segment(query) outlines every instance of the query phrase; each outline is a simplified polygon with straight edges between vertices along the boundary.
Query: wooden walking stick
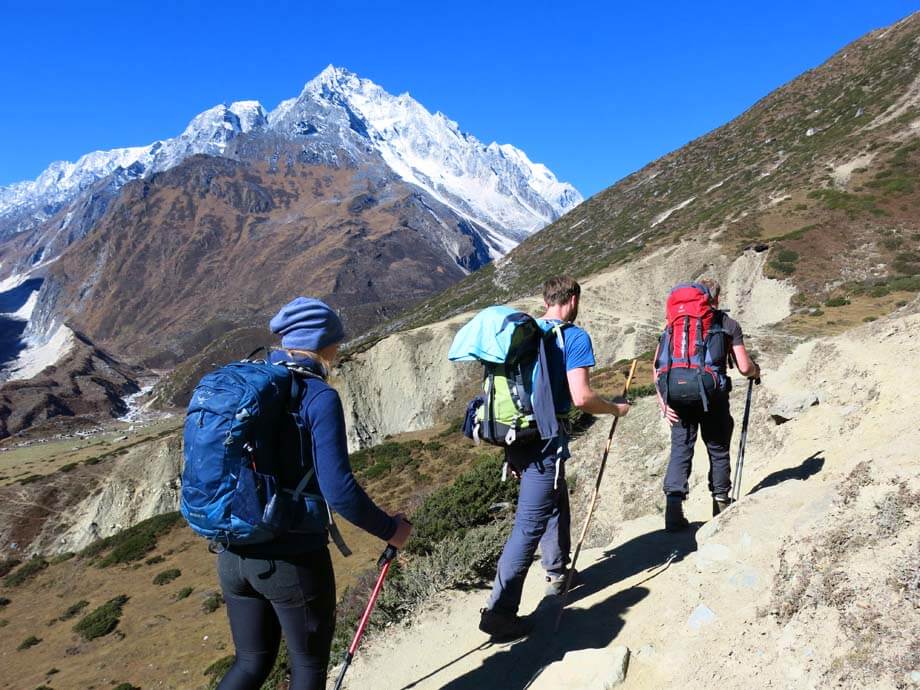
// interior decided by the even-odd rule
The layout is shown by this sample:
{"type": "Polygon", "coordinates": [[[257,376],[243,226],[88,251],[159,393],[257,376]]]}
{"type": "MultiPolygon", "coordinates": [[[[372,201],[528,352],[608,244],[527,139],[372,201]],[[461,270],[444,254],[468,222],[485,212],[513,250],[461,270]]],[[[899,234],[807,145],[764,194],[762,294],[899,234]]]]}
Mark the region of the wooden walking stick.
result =
{"type": "MultiPolygon", "coordinates": [[[[562,597],[560,610],[554,628],[554,633],[558,631],[565,608],[566,599],[570,588],[572,575],[594,511],[599,494],[600,487],[613,437],[616,429],[619,418],[615,416],[611,426],[598,473],[592,497],[571,564],[567,570],[562,597]]],[[[623,391],[623,398],[627,395],[639,361],[634,358],[623,391]]]]}

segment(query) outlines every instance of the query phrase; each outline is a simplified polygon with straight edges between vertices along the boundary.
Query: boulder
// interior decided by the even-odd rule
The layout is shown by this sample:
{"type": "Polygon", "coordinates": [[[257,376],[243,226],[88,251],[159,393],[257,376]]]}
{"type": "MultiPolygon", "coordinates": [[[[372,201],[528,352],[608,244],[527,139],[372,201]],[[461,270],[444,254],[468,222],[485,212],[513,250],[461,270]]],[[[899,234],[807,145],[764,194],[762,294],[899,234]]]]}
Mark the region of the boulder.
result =
{"type": "Polygon", "coordinates": [[[771,407],[769,412],[770,416],[778,426],[798,417],[810,407],[819,405],[819,398],[817,394],[811,391],[801,391],[803,392],[793,393],[780,397],[771,407]]]}

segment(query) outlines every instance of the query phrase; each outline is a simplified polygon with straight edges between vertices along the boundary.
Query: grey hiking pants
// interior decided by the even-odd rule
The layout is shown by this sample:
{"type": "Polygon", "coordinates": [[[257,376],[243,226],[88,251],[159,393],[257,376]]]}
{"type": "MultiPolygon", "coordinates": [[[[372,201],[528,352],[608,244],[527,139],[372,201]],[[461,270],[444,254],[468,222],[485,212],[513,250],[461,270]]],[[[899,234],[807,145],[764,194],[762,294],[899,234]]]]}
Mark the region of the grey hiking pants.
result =
{"type": "Polygon", "coordinates": [[[728,494],[731,488],[730,469],[730,445],[734,424],[730,411],[728,395],[711,398],[709,402],[709,412],[704,412],[702,402],[674,408],[680,418],[680,424],[671,425],[671,454],[664,482],[664,493],[668,495],[680,495],[686,497],[689,492],[688,482],[692,467],[692,459],[698,431],[702,431],[702,437],[707,449],[710,464],[709,475],[709,489],[712,494],[728,494]]]}
{"type": "Polygon", "coordinates": [[[518,613],[524,581],[538,545],[541,551],[541,564],[548,574],[561,575],[570,560],[571,543],[569,501],[564,469],[565,459],[569,457],[566,439],[555,439],[549,442],[540,442],[517,449],[508,449],[506,456],[508,463],[520,473],[520,493],[512,532],[502,551],[492,592],[487,605],[487,609],[514,614],[518,613]]]}

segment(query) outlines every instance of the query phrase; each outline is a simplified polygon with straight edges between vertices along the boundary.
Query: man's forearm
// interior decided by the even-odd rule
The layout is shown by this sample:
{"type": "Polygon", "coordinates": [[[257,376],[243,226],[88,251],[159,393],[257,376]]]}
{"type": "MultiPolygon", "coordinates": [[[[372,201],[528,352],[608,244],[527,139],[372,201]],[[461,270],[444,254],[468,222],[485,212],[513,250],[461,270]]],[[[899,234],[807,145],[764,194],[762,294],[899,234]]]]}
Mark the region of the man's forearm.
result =
{"type": "Polygon", "coordinates": [[[581,411],[590,414],[620,414],[620,405],[607,400],[592,390],[582,399],[578,400],[575,404],[581,411]]]}

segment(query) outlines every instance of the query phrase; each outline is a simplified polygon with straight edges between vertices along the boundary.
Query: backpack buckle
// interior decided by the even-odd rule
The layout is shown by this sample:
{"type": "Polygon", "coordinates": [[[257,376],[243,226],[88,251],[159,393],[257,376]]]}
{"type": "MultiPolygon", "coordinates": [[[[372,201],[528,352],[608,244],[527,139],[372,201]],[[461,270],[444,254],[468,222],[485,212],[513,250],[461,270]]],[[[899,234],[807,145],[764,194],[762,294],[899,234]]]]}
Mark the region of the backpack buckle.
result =
{"type": "Polygon", "coordinates": [[[512,427],[508,429],[508,430],[504,438],[505,444],[509,445],[513,444],[516,439],[516,430],[512,427]]]}

